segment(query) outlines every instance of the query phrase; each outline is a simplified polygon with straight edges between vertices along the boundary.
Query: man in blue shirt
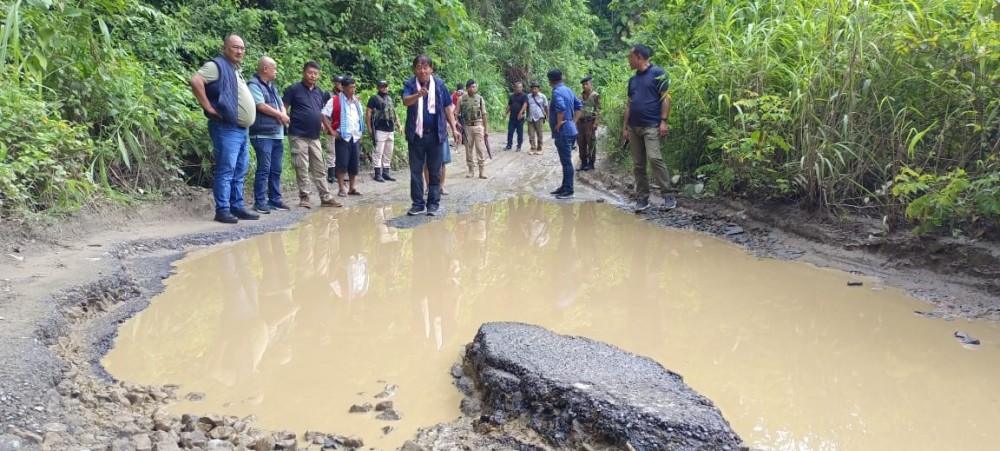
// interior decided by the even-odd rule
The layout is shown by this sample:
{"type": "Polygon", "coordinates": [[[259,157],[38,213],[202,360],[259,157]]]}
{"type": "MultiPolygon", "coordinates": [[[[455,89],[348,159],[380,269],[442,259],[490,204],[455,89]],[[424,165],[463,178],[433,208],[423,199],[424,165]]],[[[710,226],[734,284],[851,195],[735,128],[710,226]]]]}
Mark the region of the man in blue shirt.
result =
{"type": "Polygon", "coordinates": [[[410,171],[410,191],[412,206],[407,215],[414,216],[426,212],[429,217],[438,214],[441,195],[441,172],[443,160],[443,146],[448,138],[448,130],[451,130],[457,143],[461,143],[461,136],[458,130],[451,96],[443,80],[433,75],[434,70],[433,61],[429,56],[422,54],[414,59],[412,67],[414,76],[405,82],[402,91],[403,103],[407,108],[405,134],[407,142],[410,171]],[[423,169],[426,164],[428,173],[427,199],[424,199],[423,169]]]}
{"type": "Polygon", "coordinates": [[[671,105],[668,91],[669,79],[664,69],[649,62],[651,51],[649,47],[639,44],[631,48],[628,57],[629,66],[637,72],[628,80],[628,99],[624,109],[624,123],[623,138],[629,142],[633,165],[637,203],[635,209],[637,213],[649,208],[650,187],[647,172],[647,161],[652,169],[653,175],[664,199],[663,208],[668,209],[676,208],[676,200],[668,191],[671,183],[669,173],[664,163],[660,149],[661,140],[668,136],[668,121],[671,105]]]}
{"type": "Polygon", "coordinates": [[[572,162],[572,150],[578,134],[576,123],[579,119],[583,105],[572,90],[563,84],[563,73],[558,69],[549,70],[547,75],[552,91],[552,99],[550,105],[549,119],[550,127],[563,171],[563,180],[559,188],[552,192],[559,200],[573,197],[574,191],[573,179],[574,173],[572,162]]]}

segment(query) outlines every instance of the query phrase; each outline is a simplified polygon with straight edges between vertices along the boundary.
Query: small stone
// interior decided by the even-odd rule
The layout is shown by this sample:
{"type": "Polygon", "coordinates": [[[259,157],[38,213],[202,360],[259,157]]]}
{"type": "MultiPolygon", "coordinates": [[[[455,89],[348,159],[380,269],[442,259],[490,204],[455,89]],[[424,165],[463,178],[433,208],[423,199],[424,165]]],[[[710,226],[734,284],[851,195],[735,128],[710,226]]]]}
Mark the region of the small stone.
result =
{"type": "Polygon", "coordinates": [[[963,345],[976,346],[981,344],[980,340],[973,337],[969,335],[963,330],[959,330],[954,333],[954,336],[959,339],[959,340],[963,345]]]}
{"type": "Polygon", "coordinates": [[[383,426],[385,427],[381,428],[383,435],[387,435],[393,431],[395,427],[391,426],[383,426]]]}
{"type": "Polygon", "coordinates": [[[371,403],[366,402],[360,405],[356,404],[352,405],[349,410],[349,413],[366,413],[372,411],[373,407],[371,403]]]}
{"type": "Polygon", "coordinates": [[[180,451],[181,449],[176,443],[170,442],[160,442],[153,445],[153,451],[180,451]]]}
{"type": "Polygon", "coordinates": [[[397,411],[393,409],[389,409],[382,412],[376,416],[377,419],[387,421],[397,421],[402,419],[402,413],[397,411]]]}
{"type": "Polygon", "coordinates": [[[863,284],[863,282],[862,281],[854,280],[850,280],[847,282],[847,286],[862,286],[863,284]]]}
{"type": "Polygon", "coordinates": [[[274,449],[276,442],[273,436],[266,436],[258,439],[253,447],[254,451],[270,451],[274,449]]]}
{"type": "Polygon", "coordinates": [[[380,412],[382,411],[389,410],[393,409],[393,401],[389,400],[385,401],[382,401],[376,404],[375,409],[375,410],[380,412]]]}
{"type": "Polygon", "coordinates": [[[56,432],[47,432],[43,439],[43,445],[50,448],[54,445],[62,442],[63,438],[61,434],[56,432]]]}
{"type": "Polygon", "coordinates": [[[206,393],[196,392],[192,392],[185,395],[184,399],[188,401],[195,402],[202,401],[206,397],[206,393]]]}
{"type": "Polygon", "coordinates": [[[215,428],[210,431],[209,435],[212,439],[216,439],[227,440],[231,438],[236,435],[235,429],[231,426],[224,425],[215,428]]]}
{"type": "Polygon", "coordinates": [[[234,445],[228,441],[217,439],[213,439],[208,442],[205,448],[207,450],[231,450],[235,449],[234,445]]]}
{"type": "Polygon", "coordinates": [[[181,438],[180,442],[184,448],[205,447],[208,441],[207,435],[202,430],[194,430],[196,431],[182,433],[180,437],[181,438]]]}
{"type": "Polygon", "coordinates": [[[364,447],[364,443],[362,438],[357,436],[348,436],[343,442],[343,446],[351,448],[359,448],[364,447]]]}
{"type": "Polygon", "coordinates": [[[132,437],[133,442],[135,446],[136,451],[151,451],[153,446],[152,442],[148,434],[137,434],[132,437]]]}
{"type": "Polygon", "coordinates": [[[286,440],[281,440],[276,443],[275,446],[276,449],[287,451],[295,451],[297,446],[297,441],[294,439],[284,439],[286,440]]]}
{"type": "Polygon", "coordinates": [[[22,439],[18,437],[11,434],[4,434],[0,436],[0,451],[19,451],[23,447],[23,443],[22,439]]]}
{"type": "Polygon", "coordinates": [[[463,372],[462,367],[458,364],[454,364],[451,368],[450,372],[453,378],[459,378],[463,376],[463,372]]]}
{"type": "Polygon", "coordinates": [[[460,404],[460,409],[462,413],[468,416],[473,417],[478,416],[482,411],[482,403],[479,399],[472,397],[464,397],[460,404]]]}
{"type": "Polygon", "coordinates": [[[118,439],[114,440],[109,448],[108,447],[109,451],[135,451],[135,448],[131,442],[127,439],[118,439]]]}
{"type": "Polygon", "coordinates": [[[408,439],[402,446],[399,451],[426,451],[424,447],[408,439]]]}
{"type": "Polygon", "coordinates": [[[383,399],[391,397],[395,395],[398,388],[398,386],[394,384],[390,384],[385,386],[385,389],[380,393],[374,396],[378,399],[383,399]]]}

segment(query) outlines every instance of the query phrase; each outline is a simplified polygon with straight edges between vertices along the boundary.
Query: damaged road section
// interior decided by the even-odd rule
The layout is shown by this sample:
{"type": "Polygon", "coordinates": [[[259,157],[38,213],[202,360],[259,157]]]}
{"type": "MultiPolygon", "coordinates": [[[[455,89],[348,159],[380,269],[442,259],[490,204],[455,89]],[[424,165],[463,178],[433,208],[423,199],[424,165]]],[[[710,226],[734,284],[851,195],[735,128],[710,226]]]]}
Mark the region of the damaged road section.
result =
{"type": "Polygon", "coordinates": [[[580,337],[563,336],[534,325],[506,323],[484,323],[468,348],[464,360],[464,374],[471,377],[482,401],[478,430],[503,429],[508,422],[522,422],[551,445],[566,449],[589,449],[609,447],[620,449],[651,450],[735,450],[741,448],[741,440],[711,401],[687,386],[682,377],[648,358],[629,353],[611,345],[580,337]]]}

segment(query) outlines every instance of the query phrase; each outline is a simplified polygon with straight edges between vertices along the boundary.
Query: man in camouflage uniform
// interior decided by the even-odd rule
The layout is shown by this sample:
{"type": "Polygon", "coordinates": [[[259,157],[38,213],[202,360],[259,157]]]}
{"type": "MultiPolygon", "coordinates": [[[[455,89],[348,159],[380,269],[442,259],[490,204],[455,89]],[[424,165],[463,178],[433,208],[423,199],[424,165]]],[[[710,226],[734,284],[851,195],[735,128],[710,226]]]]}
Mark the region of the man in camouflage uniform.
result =
{"type": "Polygon", "coordinates": [[[466,93],[460,100],[458,111],[458,116],[464,119],[464,128],[469,139],[465,142],[466,150],[466,158],[469,171],[466,177],[471,179],[475,174],[475,162],[478,166],[480,179],[487,179],[484,171],[486,147],[485,138],[487,131],[487,115],[483,98],[478,95],[478,85],[471,79],[466,82],[466,93]]]}
{"type": "Polygon", "coordinates": [[[598,125],[601,107],[600,97],[598,93],[593,91],[592,78],[590,75],[581,80],[583,90],[580,97],[583,107],[579,123],[579,133],[578,137],[579,155],[581,163],[578,171],[586,171],[595,169],[596,155],[596,132],[598,125]]]}

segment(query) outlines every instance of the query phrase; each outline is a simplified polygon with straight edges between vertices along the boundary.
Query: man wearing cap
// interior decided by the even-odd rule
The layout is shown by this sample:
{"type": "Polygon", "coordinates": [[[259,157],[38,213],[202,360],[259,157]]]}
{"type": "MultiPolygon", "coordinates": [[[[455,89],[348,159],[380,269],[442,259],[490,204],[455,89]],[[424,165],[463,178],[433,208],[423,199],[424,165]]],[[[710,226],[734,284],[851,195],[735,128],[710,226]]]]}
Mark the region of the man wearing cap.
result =
{"type": "Polygon", "coordinates": [[[583,107],[579,123],[579,133],[578,138],[579,154],[581,163],[579,171],[586,171],[595,169],[596,151],[596,135],[601,107],[600,97],[598,93],[593,91],[592,78],[590,75],[581,80],[582,88],[582,92],[580,97],[583,107]]]}
{"type": "Polygon", "coordinates": [[[394,147],[394,130],[400,126],[392,98],[388,93],[388,81],[382,80],[377,83],[377,94],[372,96],[367,103],[366,122],[374,140],[373,156],[374,180],[378,182],[395,181],[390,174],[390,170],[394,147]]]}
{"type": "Polygon", "coordinates": [[[471,79],[466,82],[466,94],[461,98],[457,114],[465,124],[464,128],[468,139],[465,143],[467,164],[469,171],[465,177],[470,178],[475,177],[475,168],[474,163],[478,166],[480,179],[486,179],[487,177],[484,172],[486,145],[485,141],[488,119],[483,98],[478,95],[478,85],[471,79]]]}
{"type": "Polygon", "coordinates": [[[346,76],[342,83],[342,92],[330,98],[322,110],[322,120],[328,135],[333,137],[335,141],[336,167],[335,167],[338,186],[338,196],[345,197],[349,195],[359,196],[362,194],[356,190],[356,177],[360,169],[360,144],[365,128],[365,117],[361,102],[356,96],[356,83],[354,79],[346,76]],[[345,173],[348,177],[350,183],[345,187],[345,173]]]}
{"type": "Polygon", "coordinates": [[[531,147],[529,154],[534,155],[540,155],[542,147],[543,139],[542,130],[543,132],[544,123],[547,118],[548,101],[545,95],[541,93],[537,82],[532,82],[530,86],[530,93],[528,97],[528,125],[529,143],[531,147]]]}
{"type": "MultiPolygon", "coordinates": [[[[335,172],[336,162],[335,139],[331,136],[328,135],[327,144],[327,179],[328,183],[333,183],[336,179],[336,170],[335,172]]],[[[346,76],[338,75],[333,78],[333,90],[330,94],[331,97],[339,95],[343,90],[343,82],[346,76]]]]}
{"type": "Polygon", "coordinates": [[[303,67],[302,80],[287,88],[284,92],[282,100],[286,110],[290,110],[290,121],[288,132],[290,139],[294,166],[296,171],[296,180],[300,198],[299,207],[311,208],[309,184],[310,175],[320,197],[322,207],[339,207],[343,205],[331,195],[323,171],[323,162],[320,135],[323,124],[321,111],[327,96],[317,84],[320,73],[318,63],[309,60],[303,67]]]}

